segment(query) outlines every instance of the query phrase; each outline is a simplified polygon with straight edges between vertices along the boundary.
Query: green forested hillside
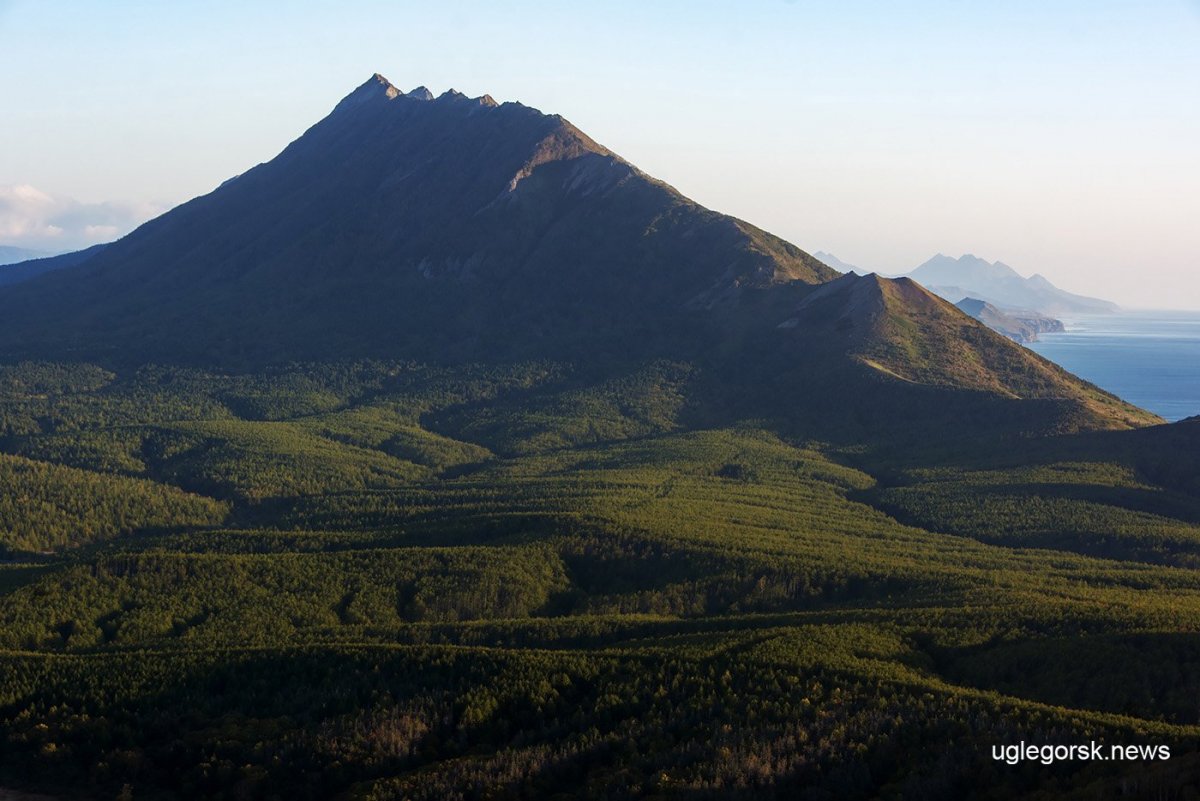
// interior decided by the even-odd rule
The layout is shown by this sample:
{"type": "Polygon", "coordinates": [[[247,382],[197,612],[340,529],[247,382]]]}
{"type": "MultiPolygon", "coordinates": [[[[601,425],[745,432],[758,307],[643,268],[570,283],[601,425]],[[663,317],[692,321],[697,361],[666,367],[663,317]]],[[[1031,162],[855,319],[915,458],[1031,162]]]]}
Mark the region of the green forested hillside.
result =
{"type": "Polygon", "coordinates": [[[143,530],[208,526],[220,523],[229,511],[227,504],[159,484],[97,473],[0,454],[0,548],[7,552],[20,551],[40,552],[77,547],[143,530]]]}
{"type": "Polygon", "coordinates": [[[909,431],[852,446],[843,431],[823,441],[788,419],[734,416],[705,400],[710,380],[697,365],[655,361],[606,373],[553,363],[445,368],[406,363],[303,364],[249,374],[35,364],[7,367],[0,385],[1,448],[0,611],[0,786],[51,791],[64,797],[440,799],[541,797],[930,798],[1183,797],[1200,772],[1200,682],[1200,493],[1190,459],[1199,435],[1195,424],[1031,438],[1002,425],[985,438],[914,445],[909,431]],[[994,744],[1169,744],[1172,759],[1008,765],[991,758],[994,744]]]}

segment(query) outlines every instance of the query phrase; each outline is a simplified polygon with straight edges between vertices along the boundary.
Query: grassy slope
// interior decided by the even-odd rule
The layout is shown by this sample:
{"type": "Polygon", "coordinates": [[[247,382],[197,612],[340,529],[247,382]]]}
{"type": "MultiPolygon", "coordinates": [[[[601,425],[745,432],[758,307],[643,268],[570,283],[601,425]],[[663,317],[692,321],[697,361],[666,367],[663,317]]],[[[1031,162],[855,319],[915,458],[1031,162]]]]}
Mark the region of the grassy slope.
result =
{"type": "Polygon", "coordinates": [[[848,355],[891,379],[924,386],[981,392],[1007,398],[1068,400],[1079,406],[1086,416],[1088,428],[1105,427],[1127,428],[1159,423],[1161,419],[1116,398],[998,334],[908,279],[888,280],[872,275],[863,277],[847,276],[818,288],[803,300],[791,319],[793,332],[817,342],[824,340],[839,343],[848,355]]]}

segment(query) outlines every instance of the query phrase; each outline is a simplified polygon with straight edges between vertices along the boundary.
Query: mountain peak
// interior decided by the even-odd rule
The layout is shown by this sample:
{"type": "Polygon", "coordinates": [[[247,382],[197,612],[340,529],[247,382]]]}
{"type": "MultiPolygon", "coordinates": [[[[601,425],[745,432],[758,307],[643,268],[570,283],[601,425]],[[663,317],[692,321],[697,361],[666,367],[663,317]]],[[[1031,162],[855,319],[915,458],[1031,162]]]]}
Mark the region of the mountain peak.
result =
{"type": "Polygon", "coordinates": [[[385,77],[379,73],[374,73],[371,78],[360,87],[360,89],[367,89],[374,94],[384,94],[389,100],[404,93],[395,86],[385,77]]]}
{"type": "Polygon", "coordinates": [[[390,100],[402,95],[402,91],[395,86],[382,75],[375,72],[370,78],[348,95],[335,107],[335,111],[364,104],[379,99],[390,100]]]}
{"type": "Polygon", "coordinates": [[[422,85],[406,92],[396,86],[380,73],[375,73],[340,102],[335,110],[366,106],[376,101],[392,101],[398,98],[426,102],[435,100],[443,104],[470,104],[486,109],[495,108],[500,105],[488,94],[469,99],[465,94],[454,89],[450,89],[437,96],[426,86],[422,85]]]}

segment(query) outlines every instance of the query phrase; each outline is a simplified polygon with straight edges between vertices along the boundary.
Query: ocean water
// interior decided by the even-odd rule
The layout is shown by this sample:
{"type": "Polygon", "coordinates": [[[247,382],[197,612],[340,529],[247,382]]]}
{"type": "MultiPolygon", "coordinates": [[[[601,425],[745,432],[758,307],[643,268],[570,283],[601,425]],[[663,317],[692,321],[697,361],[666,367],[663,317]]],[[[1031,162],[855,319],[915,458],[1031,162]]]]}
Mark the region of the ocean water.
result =
{"type": "Polygon", "coordinates": [[[1172,421],[1200,414],[1200,312],[1138,311],[1112,315],[1063,318],[1067,332],[1039,335],[1040,341],[1029,345],[1031,349],[1075,374],[1128,401],[1172,421]]]}

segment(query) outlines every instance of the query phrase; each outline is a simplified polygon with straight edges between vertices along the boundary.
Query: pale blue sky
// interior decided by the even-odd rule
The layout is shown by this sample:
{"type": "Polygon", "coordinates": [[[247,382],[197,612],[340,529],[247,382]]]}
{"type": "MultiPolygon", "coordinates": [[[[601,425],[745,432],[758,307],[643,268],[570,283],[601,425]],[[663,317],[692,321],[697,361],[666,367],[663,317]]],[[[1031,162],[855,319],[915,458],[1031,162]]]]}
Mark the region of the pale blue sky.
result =
{"type": "Polygon", "coordinates": [[[419,84],[515,100],[566,116],[598,140],[705,205],[749,220],[811,250],[823,249],[866,268],[899,273],[939,251],[1003,260],[1026,274],[1040,271],[1065,287],[1140,306],[1200,306],[1200,0],[951,2],[666,1],[550,2],[299,2],[0,1],[0,243],[58,249],[113,235],[272,156],[376,70],[406,89],[419,84]]]}

